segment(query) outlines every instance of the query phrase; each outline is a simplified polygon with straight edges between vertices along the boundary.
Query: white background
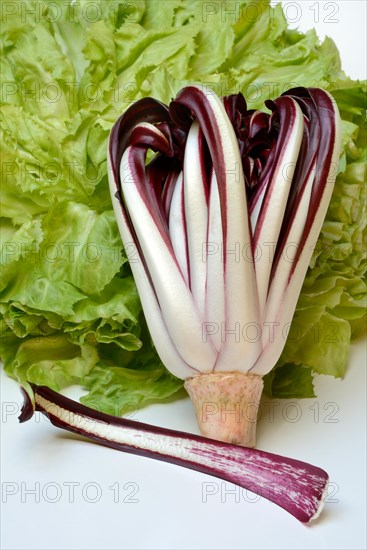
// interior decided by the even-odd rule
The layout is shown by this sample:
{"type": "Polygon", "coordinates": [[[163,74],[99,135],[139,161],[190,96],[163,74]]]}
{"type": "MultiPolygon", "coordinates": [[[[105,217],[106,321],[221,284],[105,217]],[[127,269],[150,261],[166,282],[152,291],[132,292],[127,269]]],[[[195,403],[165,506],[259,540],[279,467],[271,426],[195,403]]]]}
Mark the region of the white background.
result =
{"type": "MultiPolygon", "coordinates": [[[[347,375],[343,381],[321,376],[316,379],[317,399],[262,402],[258,433],[258,448],[311,462],[327,470],[331,479],[331,489],[321,518],[307,528],[275,505],[220,480],[168,464],[117,452],[82,440],[56,429],[37,413],[32,420],[20,426],[17,421],[22,401],[17,385],[1,373],[1,479],[2,483],[1,546],[4,550],[53,549],[255,549],[366,549],[365,527],[366,499],[366,352],[364,340],[353,345],[347,375]],[[209,490],[215,494],[204,496],[209,490]]],[[[363,0],[354,2],[288,2],[288,15],[302,31],[315,25],[321,37],[326,34],[334,38],[340,49],[344,68],[354,78],[366,78],[366,5],[363,0]],[[323,22],[332,10],[325,5],[332,4],[334,22],[323,22]],[[319,5],[319,22],[315,22],[315,4],[319,5]]],[[[190,401],[183,397],[169,404],[150,406],[134,415],[134,419],[173,428],[198,433],[190,401]]],[[[75,387],[67,393],[72,397],[78,397],[78,391],[75,387]]]]}
{"type": "Polygon", "coordinates": [[[315,27],[321,41],[327,36],[331,37],[336,43],[341,54],[342,66],[348,76],[355,79],[366,79],[367,71],[367,44],[366,35],[367,13],[367,2],[363,0],[313,0],[281,1],[271,1],[272,6],[281,2],[291,28],[298,28],[303,32],[315,27]]]}

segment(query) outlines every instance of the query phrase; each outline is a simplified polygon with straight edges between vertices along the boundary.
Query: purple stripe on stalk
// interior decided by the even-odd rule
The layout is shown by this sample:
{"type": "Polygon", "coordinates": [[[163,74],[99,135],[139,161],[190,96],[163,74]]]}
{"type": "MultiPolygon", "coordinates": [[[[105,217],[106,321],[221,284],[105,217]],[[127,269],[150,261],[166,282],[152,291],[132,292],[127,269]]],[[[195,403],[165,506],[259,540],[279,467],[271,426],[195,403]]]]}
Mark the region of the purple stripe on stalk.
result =
{"type": "Polygon", "coordinates": [[[179,353],[168,332],[167,327],[163,318],[151,276],[148,269],[144,255],[133,226],[126,211],[122,206],[122,202],[115,197],[113,193],[116,183],[112,175],[111,166],[108,171],[112,200],[117,222],[124,244],[129,244],[133,243],[136,248],[137,256],[130,264],[145,314],[145,317],[158,354],[164,364],[169,366],[170,371],[175,375],[181,378],[192,376],[197,373],[196,369],[187,364],[179,353]]]}
{"type": "MultiPolygon", "coordinates": [[[[317,241],[333,190],[339,158],[340,146],[340,119],[336,105],[327,92],[320,90],[308,90],[316,105],[321,129],[319,136],[317,161],[313,163],[316,170],[311,169],[307,172],[309,176],[305,183],[303,192],[298,194],[297,201],[288,222],[287,237],[284,247],[290,242],[298,243],[297,251],[291,263],[286,261],[280,256],[270,285],[267,303],[267,309],[265,317],[267,322],[275,322],[274,337],[272,342],[267,342],[259,359],[250,371],[257,374],[264,374],[269,371],[269,362],[274,365],[280,356],[285,343],[282,334],[283,327],[291,322],[304,279],[307,271],[314,247],[317,241]],[[316,169],[320,164],[320,170],[316,169]]],[[[317,119],[311,123],[318,125],[317,119]]]]}
{"type": "Polygon", "coordinates": [[[174,122],[178,103],[183,105],[195,116],[204,134],[210,153],[217,180],[220,201],[223,241],[223,265],[225,280],[225,338],[214,371],[233,371],[246,372],[257,358],[261,351],[261,343],[242,338],[234,343],[230,333],[236,326],[245,327],[250,323],[259,323],[258,297],[253,291],[256,285],[254,267],[252,260],[251,237],[247,208],[245,184],[242,169],[242,161],[235,132],[221,100],[208,89],[190,86],[180,92],[170,107],[170,112],[174,122]],[[248,250],[246,260],[238,258],[238,251],[248,250]]]}
{"type": "Polygon", "coordinates": [[[200,129],[196,120],[191,127],[187,139],[185,151],[183,173],[184,208],[187,232],[187,237],[190,279],[190,289],[203,321],[205,317],[206,264],[203,260],[203,246],[207,239],[209,186],[206,180],[206,168],[204,164],[202,145],[204,140],[200,136],[200,129]]]}
{"type": "MultiPolygon", "coordinates": [[[[179,92],[174,100],[169,107],[170,113],[173,121],[182,125],[182,106],[187,108],[186,114],[192,113],[197,119],[205,137],[209,148],[214,168],[218,182],[221,201],[224,241],[226,241],[227,231],[227,198],[225,188],[222,184],[226,178],[226,167],[224,162],[224,157],[222,137],[207,96],[202,90],[193,86],[188,86],[179,92]]],[[[206,91],[209,96],[211,91],[206,91]]]]}
{"type": "Polygon", "coordinates": [[[299,103],[308,120],[307,131],[299,158],[299,164],[295,174],[284,218],[281,232],[273,266],[273,275],[275,273],[284,251],[284,248],[289,240],[289,234],[295,221],[299,219],[299,211],[302,198],[307,182],[312,178],[312,184],[308,208],[302,233],[297,240],[297,250],[292,262],[289,272],[289,277],[291,276],[307,239],[308,234],[313,225],[314,219],[321,203],[324,190],[328,180],[333,149],[330,145],[335,143],[335,111],[332,104],[332,99],[323,91],[317,90],[317,101],[312,97],[312,89],[297,88],[286,92],[299,103]],[[321,97],[327,106],[327,117],[321,120],[319,110],[321,97]]]}
{"type": "MultiPolygon", "coordinates": [[[[284,95],[283,97],[269,103],[279,116],[279,133],[274,157],[272,161],[271,170],[268,183],[257,222],[253,239],[254,249],[257,246],[268,211],[271,202],[275,196],[279,192],[277,176],[281,176],[290,186],[291,178],[286,174],[282,174],[282,170],[287,166],[286,162],[293,159],[295,166],[302,138],[296,139],[295,133],[302,134],[298,129],[301,123],[303,131],[303,120],[299,109],[294,100],[284,95]],[[292,138],[294,142],[290,155],[285,160],[285,154],[290,144],[292,138]]],[[[286,203],[280,205],[279,216],[283,217],[282,206],[285,210],[286,203]]]]}
{"type": "MultiPolygon", "coordinates": [[[[154,188],[151,187],[148,181],[145,165],[145,161],[147,152],[144,148],[131,146],[125,151],[129,154],[123,156],[122,162],[127,163],[122,167],[125,172],[125,178],[132,178],[138,189],[141,197],[150,213],[153,220],[160,232],[161,236],[164,241],[166,246],[170,249],[172,254],[173,254],[168,231],[168,226],[157,198],[154,188]]],[[[121,181],[122,188],[126,182],[121,181]]],[[[126,197],[124,193],[125,202],[126,204],[126,197]]]]}
{"type": "Polygon", "coordinates": [[[339,157],[335,163],[335,156],[336,134],[336,127],[335,120],[337,107],[334,101],[330,95],[322,90],[317,88],[310,88],[309,91],[311,97],[317,106],[317,113],[320,123],[320,137],[319,148],[317,158],[315,178],[310,202],[309,211],[304,231],[304,235],[300,243],[295,262],[299,258],[302,248],[305,244],[308,235],[314,223],[317,212],[320,207],[325,188],[331,182],[333,187],[336,176],[339,163],[339,157]]]}
{"type": "Polygon", "coordinates": [[[223,236],[219,194],[215,172],[212,170],[210,190],[210,196],[205,256],[202,260],[206,263],[205,315],[208,338],[209,336],[219,353],[223,343],[222,338],[222,328],[225,323],[225,284],[224,267],[222,255],[223,251],[223,236]]]}
{"type": "MultiPolygon", "coordinates": [[[[271,280],[275,273],[279,262],[284,252],[284,248],[288,240],[289,234],[299,209],[302,198],[307,184],[311,178],[314,179],[314,172],[320,145],[320,123],[317,114],[317,110],[313,101],[299,101],[297,95],[291,95],[300,105],[305,116],[304,134],[295,172],[284,216],[273,263],[271,280]]],[[[310,97],[306,89],[301,89],[307,99],[310,97]]]]}
{"type": "MultiPolygon", "coordinates": [[[[129,142],[131,134],[135,127],[141,122],[159,123],[170,120],[169,111],[166,105],[152,98],[143,98],[132,105],[117,121],[111,130],[108,147],[109,169],[109,178],[111,189],[111,193],[116,196],[120,203],[120,212],[116,215],[121,215],[124,222],[131,233],[133,240],[139,251],[140,258],[147,272],[144,260],[134,229],[131,224],[130,218],[126,210],[121,190],[120,173],[120,165],[123,154],[129,142]],[[112,192],[112,186],[116,187],[116,192],[112,192]]],[[[147,273],[148,278],[150,278],[148,271],[147,273]]]]}
{"type": "Polygon", "coordinates": [[[263,322],[273,258],[265,253],[265,247],[273,245],[278,242],[280,232],[295,169],[302,141],[303,131],[303,114],[297,103],[291,98],[283,97],[272,102],[272,108],[279,114],[279,133],[274,162],[268,184],[265,191],[253,236],[253,251],[260,245],[261,253],[256,264],[256,276],[261,316],[263,322]]]}
{"type": "Polygon", "coordinates": [[[143,122],[136,125],[131,132],[129,142],[129,146],[141,147],[145,149],[151,149],[157,152],[157,151],[170,157],[174,155],[172,141],[167,138],[158,127],[150,123],[143,122]]]}
{"type": "Polygon", "coordinates": [[[275,141],[271,148],[265,165],[260,176],[259,180],[254,182],[250,187],[254,186],[253,194],[248,193],[249,197],[249,210],[252,219],[253,233],[255,232],[258,217],[261,207],[265,191],[270,180],[271,175],[273,168],[274,160],[276,156],[277,143],[275,141]],[[256,215],[256,211],[258,214],[256,215]]]}
{"type": "Polygon", "coordinates": [[[189,252],[188,254],[187,232],[184,202],[184,197],[183,176],[181,172],[176,180],[172,196],[171,205],[169,213],[169,229],[172,245],[183,276],[188,287],[190,287],[189,252]]]}
{"type": "Polygon", "coordinates": [[[164,156],[165,154],[171,156],[173,155],[172,145],[158,128],[149,123],[141,123],[132,130],[130,141],[132,150],[137,152],[133,171],[136,170],[137,177],[141,186],[141,191],[144,195],[146,201],[150,206],[151,211],[160,227],[162,232],[168,235],[168,227],[161,200],[162,190],[162,169],[166,163],[168,170],[171,166],[172,160],[164,156]],[[146,155],[149,148],[159,153],[146,168],[146,155]],[[158,167],[157,171],[158,160],[162,161],[158,167]]]}
{"type": "Polygon", "coordinates": [[[161,200],[163,211],[167,221],[169,218],[169,214],[172,198],[177,180],[180,173],[180,171],[172,167],[168,172],[164,181],[161,196],[161,200]]]}
{"type": "MultiPolygon", "coordinates": [[[[177,376],[184,378],[191,376],[198,371],[193,367],[189,366],[178,352],[175,345],[172,341],[164,321],[150,273],[147,267],[146,261],[129,215],[125,207],[125,202],[121,191],[120,172],[120,166],[123,153],[129,141],[131,133],[135,126],[143,121],[158,123],[169,120],[168,108],[157,101],[148,98],[139,101],[126,111],[113,127],[110,135],[108,155],[109,167],[108,174],[112,199],[118,225],[125,245],[132,243],[136,246],[137,256],[136,261],[131,263],[131,266],[140,296],[149,328],[156,345],[157,351],[164,364],[169,366],[171,372],[177,376]]],[[[146,153],[142,153],[144,159],[146,153]]]]}
{"type": "Polygon", "coordinates": [[[129,144],[130,134],[133,129],[138,123],[143,122],[157,123],[170,120],[169,111],[166,105],[152,98],[144,98],[132,104],[117,121],[111,130],[109,142],[109,154],[116,182],[119,182],[119,166],[124,151],[129,144]]]}
{"type": "Polygon", "coordinates": [[[213,369],[216,358],[216,353],[209,343],[204,343],[201,336],[202,328],[202,319],[181,271],[179,264],[175,255],[169,235],[160,222],[155,210],[151,208],[143,181],[145,174],[143,170],[141,159],[135,164],[139,151],[131,147],[126,150],[121,163],[121,183],[126,205],[133,225],[154,287],[165,324],[172,340],[175,344],[178,352],[187,363],[204,372],[213,369]],[[180,304],[180,317],[177,316],[177,304],[180,304]]]}
{"type": "Polygon", "coordinates": [[[304,462],[265,452],[220,442],[199,436],[108,415],[84,406],[45,387],[30,384],[33,396],[24,391],[24,403],[19,421],[24,422],[30,419],[35,409],[43,413],[55,426],[86,437],[101,444],[120,451],[168,462],[226,480],[258,494],[280,506],[302,522],[307,523],[317,516],[322,506],[328,481],[328,475],[324,470],[304,462]]]}

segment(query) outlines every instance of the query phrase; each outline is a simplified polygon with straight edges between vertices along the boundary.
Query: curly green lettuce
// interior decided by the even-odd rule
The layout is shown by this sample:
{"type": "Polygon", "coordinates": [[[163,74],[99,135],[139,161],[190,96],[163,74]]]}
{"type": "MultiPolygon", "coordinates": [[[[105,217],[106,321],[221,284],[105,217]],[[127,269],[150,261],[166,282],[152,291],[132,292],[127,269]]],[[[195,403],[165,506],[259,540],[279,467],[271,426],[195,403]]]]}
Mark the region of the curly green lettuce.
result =
{"type": "Polygon", "coordinates": [[[223,1],[204,2],[196,0],[81,1],[77,2],[29,0],[26,12],[22,0],[15,0],[3,18],[1,30],[1,218],[0,349],[6,372],[21,383],[27,380],[59,390],[75,383],[87,389],[82,402],[111,413],[123,414],[152,400],[168,398],[183,385],[162,366],[147,332],[137,292],[128,266],[132,251],[123,250],[111,206],[107,181],[106,147],[109,132],[116,119],[134,101],[149,94],[167,103],[186,84],[196,80],[210,86],[220,95],[242,91],[253,109],[261,106],[265,98],[274,97],[293,86],[319,86],[332,91],[343,118],[343,148],[335,191],[302,291],[284,351],[276,367],[266,378],[266,392],[278,397],[307,397],[313,395],[312,373],[324,373],[339,377],[345,373],[351,338],[359,336],[365,325],[366,218],[365,203],[366,131],[366,89],[363,83],[349,80],[341,70],[338,49],[329,37],[320,43],[314,29],[304,34],[289,28],[280,6],[270,7],[268,0],[259,0],[255,15],[253,2],[227,2],[227,15],[223,17],[223,1]]]}

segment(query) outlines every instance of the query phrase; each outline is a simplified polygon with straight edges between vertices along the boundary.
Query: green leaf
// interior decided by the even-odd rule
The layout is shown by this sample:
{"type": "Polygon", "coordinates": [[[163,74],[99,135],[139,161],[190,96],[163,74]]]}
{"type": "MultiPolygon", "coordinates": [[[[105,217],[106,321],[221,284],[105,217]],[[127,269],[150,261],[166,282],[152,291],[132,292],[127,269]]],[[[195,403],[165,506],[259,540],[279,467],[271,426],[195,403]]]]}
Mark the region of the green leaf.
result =
{"type": "Polygon", "coordinates": [[[271,8],[268,0],[249,1],[145,0],[102,0],[77,2],[29,0],[27,17],[22,19],[23,0],[13,0],[14,11],[3,19],[0,38],[2,83],[1,92],[1,228],[0,347],[7,373],[22,381],[29,378],[57,389],[77,382],[90,389],[84,400],[108,412],[123,412],[129,402],[141,407],[150,399],[164,399],[183,384],[172,377],[160,363],[145,328],[140,303],[114,219],[108,188],[106,158],[108,134],[113,124],[135,99],[150,95],[167,103],[181,88],[194,80],[205,83],[220,95],[243,91],[251,108],[263,106],[264,98],[276,96],[292,86],[321,86],[331,91],[341,111],[343,138],[338,177],[327,217],[312,259],[282,357],[267,378],[273,396],[304,397],[312,395],[312,371],[342,376],[346,369],[350,339],[364,332],[366,320],[366,135],[366,84],[348,79],[341,70],[338,49],[329,37],[321,43],[314,30],[304,33],[289,29],[280,5],[271,8]]]}
{"type": "Polygon", "coordinates": [[[5,363],[5,371],[20,383],[28,381],[40,385],[46,385],[54,389],[59,390],[73,384],[78,384],[91,369],[98,359],[95,349],[87,344],[81,347],[72,345],[65,335],[56,334],[52,336],[41,338],[30,338],[21,343],[17,349],[13,360],[5,363]]]}
{"type": "Polygon", "coordinates": [[[134,359],[129,363],[127,368],[113,364],[109,365],[105,360],[98,363],[84,379],[84,384],[90,392],[81,398],[82,403],[97,409],[118,416],[134,412],[150,401],[166,399],[177,392],[183,385],[183,381],[178,379],[171,375],[157,357],[154,351],[148,347],[134,354],[134,359]]]}
{"type": "Polygon", "coordinates": [[[42,243],[43,272],[51,281],[66,281],[86,293],[97,294],[108,284],[119,270],[122,262],[121,257],[121,242],[114,216],[113,211],[109,210],[99,214],[83,204],[71,202],[57,203],[44,219],[45,238],[42,243]]]}
{"type": "Polygon", "coordinates": [[[276,398],[308,398],[315,397],[314,389],[312,379],[312,369],[304,366],[293,364],[285,364],[280,367],[276,368],[264,377],[264,391],[270,396],[276,398]]]}

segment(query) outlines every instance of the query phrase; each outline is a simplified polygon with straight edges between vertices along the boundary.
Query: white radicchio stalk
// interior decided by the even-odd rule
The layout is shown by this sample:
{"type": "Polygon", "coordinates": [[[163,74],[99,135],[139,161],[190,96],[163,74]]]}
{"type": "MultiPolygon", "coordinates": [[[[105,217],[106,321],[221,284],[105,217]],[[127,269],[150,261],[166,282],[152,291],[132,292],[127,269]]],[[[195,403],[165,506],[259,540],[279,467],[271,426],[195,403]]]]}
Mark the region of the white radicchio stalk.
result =
{"type": "Polygon", "coordinates": [[[254,449],[250,449],[182,432],[154,426],[131,420],[115,417],[84,406],[54,391],[47,387],[26,383],[24,389],[24,404],[18,420],[22,423],[32,418],[35,411],[39,411],[47,417],[53,425],[80,435],[103,445],[125,452],[171,463],[223,479],[253,492],[280,506],[302,522],[307,523],[317,518],[323,507],[328,486],[328,474],[323,470],[313,465],[297,460],[254,449]]]}
{"type": "Polygon", "coordinates": [[[332,97],[324,90],[299,88],[290,90],[277,99],[266,103],[271,112],[249,111],[241,94],[220,99],[212,91],[199,86],[190,86],[181,90],[169,107],[151,98],[139,100],[118,120],[111,132],[109,144],[109,181],[117,221],[125,247],[134,245],[137,258],[131,265],[149,329],[161,360],[174,375],[185,380],[185,386],[194,404],[201,433],[210,438],[248,446],[255,446],[256,417],[263,386],[262,377],[274,367],[284,347],[284,330],[291,322],[310,259],[322,225],[332,192],[338,165],[340,144],[339,115],[332,97]],[[147,163],[147,150],[154,150],[155,156],[147,163]]]}

